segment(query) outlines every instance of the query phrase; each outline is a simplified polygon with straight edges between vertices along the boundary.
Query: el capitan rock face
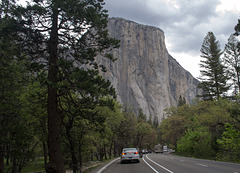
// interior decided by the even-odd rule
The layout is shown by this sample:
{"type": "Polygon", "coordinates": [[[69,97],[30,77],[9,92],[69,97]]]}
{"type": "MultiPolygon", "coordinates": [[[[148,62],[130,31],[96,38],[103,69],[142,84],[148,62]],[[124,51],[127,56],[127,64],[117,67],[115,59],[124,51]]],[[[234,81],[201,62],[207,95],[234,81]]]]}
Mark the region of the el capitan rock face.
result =
{"type": "Polygon", "coordinates": [[[113,51],[114,58],[118,59],[114,62],[104,59],[99,60],[107,67],[107,72],[103,74],[104,77],[112,82],[112,84],[116,89],[119,102],[135,112],[138,113],[140,108],[142,109],[144,114],[155,116],[161,121],[163,117],[163,110],[172,106],[176,106],[180,95],[186,99],[187,103],[191,103],[198,93],[199,91],[197,87],[198,81],[190,73],[180,66],[178,62],[173,58],[169,54],[166,48],[164,33],[161,29],[155,27],[143,25],[120,18],[109,18],[109,33],[111,37],[121,40],[119,48],[113,51]]]}

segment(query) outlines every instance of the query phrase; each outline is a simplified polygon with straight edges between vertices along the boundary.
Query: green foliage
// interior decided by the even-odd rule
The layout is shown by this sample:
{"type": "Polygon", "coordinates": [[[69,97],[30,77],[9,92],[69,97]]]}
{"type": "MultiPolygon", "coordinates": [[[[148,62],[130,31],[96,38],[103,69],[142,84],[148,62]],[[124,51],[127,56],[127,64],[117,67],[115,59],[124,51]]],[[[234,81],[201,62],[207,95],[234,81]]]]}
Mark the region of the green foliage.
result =
{"type": "Polygon", "coordinates": [[[167,112],[168,117],[161,123],[160,128],[160,137],[162,142],[173,146],[173,148],[177,147],[178,154],[203,158],[214,158],[220,149],[217,140],[221,138],[224,131],[225,130],[224,126],[227,122],[236,124],[236,120],[231,115],[234,107],[238,107],[235,102],[225,99],[220,99],[213,101],[201,101],[192,105],[185,105],[180,107],[174,108],[170,108],[167,112]]]}
{"type": "Polygon", "coordinates": [[[200,70],[201,76],[200,78],[201,82],[199,86],[203,91],[203,92],[201,96],[202,98],[211,100],[215,98],[218,99],[225,94],[228,90],[230,86],[226,84],[229,78],[226,69],[221,59],[222,51],[221,52],[219,41],[216,40],[216,38],[212,32],[208,32],[208,33],[204,39],[201,50],[202,55],[200,56],[205,59],[200,61],[201,62],[200,66],[203,70],[200,70]]]}
{"type": "Polygon", "coordinates": [[[240,162],[240,131],[235,128],[234,127],[234,126],[228,123],[225,126],[225,130],[222,135],[222,138],[217,140],[218,143],[221,150],[220,154],[219,152],[218,155],[218,159],[221,160],[233,161],[240,162]]]}
{"type": "MultiPolygon", "coordinates": [[[[84,130],[91,124],[101,125],[105,120],[105,117],[99,115],[94,109],[99,105],[104,106],[106,103],[100,99],[106,96],[114,96],[114,90],[111,86],[110,82],[105,80],[99,76],[99,69],[106,70],[103,66],[95,61],[96,55],[101,55],[112,60],[114,59],[109,53],[111,49],[118,47],[118,41],[108,36],[107,23],[108,16],[103,8],[104,3],[100,0],[88,1],[66,1],[60,0],[56,1],[44,0],[42,1],[32,1],[25,7],[18,7],[11,15],[15,20],[17,26],[16,29],[20,38],[18,43],[21,45],[21,51],[25,54],[29,61],[29,70],[35,73],[34,75],[39,82],[48,89],[47,96],[48,134],[49,159],[50,163],[49,168],[54,168],[58,172],[64,172],[64,168],[59,140],[62,134],[59,123],[62,122],[66,130],[66,135],[71,147],[77,146],[75,141],[76,135],[70,132],[76,132],[75,126],[79,127],[83,126],[83,130],[77,130],[78,134],[86,133],[84,130]]],[[[79,164],[75,156],[73,165],[79,164]]],[[[72,155],[76,154],[71,150],[72,155]]]]}
{"type": "Polygon", "coordinates": [[[188,120],[187,118],[182,116],[172,115],[163,121],[160,126],[161,141],[165,143],[173,145],[175,148],[177,143],[177,142],[183,135],[186,129],[186,125],[188,124],[188,120]]]}
{"type": "Polygon", "coordinates": [[[187,156],[192,156],[200,158],[211,158],[215,156],[214,153],[215,155],[214,151],[211,146],[211,133],[205,128],[198,128],[194,130],[192,130],[188,129],[185,134],[177,143],[177,151],[181,154],[187,156]]]}
{"type": "Polygon", "coordinates": [[[155,129],[157,129],[159,127],[159,123],[158,118],[159,117],[155,116],[154,117],[152,124],[155,129]]]}
{"type": "Polygon", "coordinates": [[[16,43],[19,39],[16,28],[17,28],[16,21],[12,18],[11,14],[15,7],[14,1],[2,1],[1,4],[0,33],[0,81],[1,79],[0,86],[0,125],[0,172],[4,172],[4,159],[6,159],[8,166],[12,172],[21,172],[22,168],[32,161],[36,153],[36,148],[38,141],[35,136],[33,123],[29,117],[29,113],[27,110],[28,101],[23,98],[27,91],[26,89],[29,84],[30,73],[27,70],[27,64],[26,57],[22,55],[21,46],[16,43]]]}
{"type": "Polygon", "coordinates": [[[45,165],[44,164],[44,158],[42,157],[39,157],[35,158],[33,162],[27,165],[27,167],[24,167],[22,171],[23,172],[38,172],[36,171],[41,172],[43,170],[45,165]]]}
{"type": "Polygon", "coordinates": [[[119,130],[119,136],[121,143],[122,141],[121,146],[124,148],[129,146],[130,147],[134,147],[134,140],[136,136],[137,124],[137,119],[135,114],[130,112],[123,112],[124,120],[121,122],[119,130]]]}
{"type": "Polygon", "coordinates": [[[235,101],[231,104],[229,108],[230,116],[237,121],[240,126],[240,97],[238,96],[237,96],[235,101]]]}
{"type": "MultiPolygon", "coordinates": [[[[2,133],[7,136],[10,129],[5,127],[12,127],[14,129],[18,129],[14,122],[8,117],[13,117],[21,124],[18,118],[29,122],[23,128],[27,128],[32,129],[30,135],[36,134],[31,139],[41,140],[45,158],[45,167],[47,158],[46,141],[49,141],[49,147],[50,163],[56,168],[58,172],[64,171],[59,141],[61,134],[65,142],[68,140],[70,147],[77,146],[78,142],[83,146],[83,134],[88,133],[93,126],[95,131],[102,131],[106,117],[96,107],[102,106],[114,107],[112,99],[102,99],[110,96],[115,97],[115,92],[109,81],[105,81],[99,74],[98,69],[105,70],[103,66],[95,62],[95,57],[99,54],[113,60],[113,57],[108,52],[118,46],[119,41],[108,37],[107,22],[108,16],[103,8],[104,3],[100,0],[88,1],[52,1],[48,0],[38,1],[31,1],[26,7],[22,7],[15,5],[15,1],[7,1],[1,1],[0,46],[1,61],[1,77],[4,81],[0,88],[5,88],[6,92],[4,96],[9,101],[2,104],[0,121],[6,123],[1,126],[2,133]],[[22,57],[27,58],[26,64],[22,65],[28,68],[28,73],[33,72],[32,78],[37,82],[33,84],[22,84],[22,78],[24,75],[20,70],[20,66],[16,65],[22,57]],[[28,94],[21,92],[24,87],[32,90],[28,94]],[[5,126],[7,121],[2,119],[2,117],[7,119],[10,123],[5,126]],[[39,89],[33,88],[34,84],[39,89]],[[48,134],[49,140],[45,139],[48,134]],[[51,153],[55,148],[56,152],[51,153]]],[[[4,153],[0,153],[0,162],[2,167],[4,153]]],[[[75,151],[66,150],[73,155],[75,151]]],[[[0,147],[3,147],[4,143],[0,143],[0,147]]],[[[29,146],[25,143],[27,151],[29,146]]],[[[26,140],[26,142],[31,142],[31,140],[26,140]]],[[[35,145],[35,141],[31,143],[35,145]]]]}
{"type": "Polygon", "coordinates": [[[180,94],[178,102],[178,106],[182,106],[186,104],[186,101],[184,96],[183,98],[180,94]]]}
{"type": "Polygon", "coordinates": [[[139,122],[137,125],[137,132],[136,139],[137,145],[135,146],[138,146],[140,148],[152,148],[152,144],[156,143],[156,141],[153,141],[157,138],[153,136],[155,135],[155,133],[153,128],[152,128],[150,124],[145,121],[146,122],[139,122]]]}
{"type": "Polygon", "coordinates": [[[240,90],[240,52],[238,48],[238,46],[240,43],[236,36],[235,35],[231,35],[228,40],[228,42],[225,46],[224,55],[224,61],[228,69],[229,74],[228,74],[231,78],[231,82],[234,88],[233,92],[234,94],[234,96],[238,94],[240,90]]]}
{"type": "Polygon", "coordinates": [[[146,115],[144,114],[142,109],[140,107],[139,112],[137,119],[138,117],[138,121],[146,121],[147,119],[146,115]]]}

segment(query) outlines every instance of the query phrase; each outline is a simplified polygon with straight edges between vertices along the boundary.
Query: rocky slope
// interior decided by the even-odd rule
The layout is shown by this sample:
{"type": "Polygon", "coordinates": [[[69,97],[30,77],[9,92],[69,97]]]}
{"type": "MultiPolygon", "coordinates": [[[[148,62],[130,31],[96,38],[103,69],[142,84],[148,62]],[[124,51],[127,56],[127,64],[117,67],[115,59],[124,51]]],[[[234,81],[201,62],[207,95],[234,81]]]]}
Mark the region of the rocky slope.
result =
{"type": "Polygon", "coordinates": [[[180,66],[178,62],[169,54],[166,48],[164,33],[161,29],[155,27],[143,25],[120,18],[109,18],[109,30],[110,36],[120,40],[120,48],[113,51],[113,56],[118,59],[114,62],[101,59],[100,61],[106,66],[108,71],[103,74],[106,79],[110,80],[116,89],[118,97],[118,101],[129,109],[137,113],[141,107],[143,114],[155,116],[161,121],[163,117],[164,109],[172,106],[176,106],[180,95],[186,99],[187,103],[191,103],[198,93],[199,91],[197,87],[198,82],[190,73],[180,66]]]}

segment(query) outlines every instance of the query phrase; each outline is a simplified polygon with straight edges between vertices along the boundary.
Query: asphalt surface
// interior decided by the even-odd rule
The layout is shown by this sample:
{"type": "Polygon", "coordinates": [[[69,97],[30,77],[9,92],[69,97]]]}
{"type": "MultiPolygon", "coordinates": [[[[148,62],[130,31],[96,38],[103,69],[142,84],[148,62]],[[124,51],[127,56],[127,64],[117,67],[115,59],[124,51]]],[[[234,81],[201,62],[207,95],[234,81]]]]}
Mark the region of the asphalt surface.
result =
{"type": "Polygon", "coordinates": [[[231,163],[214,161],[208,160],[196,159],[176,156],[164,154],[158,154],[152,153],[150,154],[146,154],[141,158],[140,163],[127,163],[121,164],[119,158],[116,159],[92,171],[91,173],[240,173],[240,164],[231,163]]]}

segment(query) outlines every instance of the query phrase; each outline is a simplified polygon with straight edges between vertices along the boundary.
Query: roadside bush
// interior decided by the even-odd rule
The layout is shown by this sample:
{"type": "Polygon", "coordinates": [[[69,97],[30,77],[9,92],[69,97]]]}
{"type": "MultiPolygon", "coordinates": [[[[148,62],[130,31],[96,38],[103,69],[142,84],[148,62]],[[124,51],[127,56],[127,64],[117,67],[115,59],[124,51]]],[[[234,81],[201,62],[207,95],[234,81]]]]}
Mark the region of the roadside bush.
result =
{"type": "Polygon", "coordinates": [[[232,125],[228,123],[225,126],[225,130],[222,135],[222,139],[218,139],[217,142],[219,144],[221,151],[221,152],[217,154],[217,159],[220,160],[227,161],[231,161],[240,162],[240,131],[239,131],[232,125]]]}
{"type": "Polygon", "coordinates": [[[198,128],[194,130],[188,129],[185,134],[177,143],[177,150],[179,153],[180,154],[186,156],[191,156],[199,158],[212,158],[214,155],[214,150],[212,149],[211,140],[211,133],[205,128],[198,128]]]}

